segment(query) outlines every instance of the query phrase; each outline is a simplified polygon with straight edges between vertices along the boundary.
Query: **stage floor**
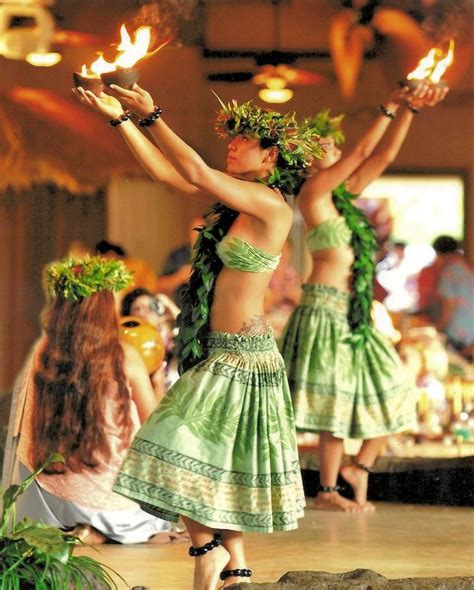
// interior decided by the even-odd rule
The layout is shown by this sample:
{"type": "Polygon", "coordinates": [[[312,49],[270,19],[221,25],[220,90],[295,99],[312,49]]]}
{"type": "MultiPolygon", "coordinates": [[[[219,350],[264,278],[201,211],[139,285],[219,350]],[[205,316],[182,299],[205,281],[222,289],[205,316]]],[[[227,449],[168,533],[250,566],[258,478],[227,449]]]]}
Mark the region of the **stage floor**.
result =
{"type": "MultiPolygon", "coordinates": [[[[253,582],[273,582],[289,570],[316,570],[336,573],[361,568],[372,569],[389,578],[470,576],[474,575],[474,509],[466,508],[377,503],[377,512],[370,514],[349,514],[311,510],[311,498],[299,530],[268,535],[246,534],[249,565],[254,571],[253,582]]],[[[96,557],[111,566],[124,576],[130,586],[143,585],[155,590],[191,590],[193,560],[187,556],[188,544],[157,546],[145,545],[127,546],[109,545],[99,547],[100,554],[90,549],[81,549],[80,553],[96,557]]],[[[123,583],[120,588],[128,588],[123,583]]]]}

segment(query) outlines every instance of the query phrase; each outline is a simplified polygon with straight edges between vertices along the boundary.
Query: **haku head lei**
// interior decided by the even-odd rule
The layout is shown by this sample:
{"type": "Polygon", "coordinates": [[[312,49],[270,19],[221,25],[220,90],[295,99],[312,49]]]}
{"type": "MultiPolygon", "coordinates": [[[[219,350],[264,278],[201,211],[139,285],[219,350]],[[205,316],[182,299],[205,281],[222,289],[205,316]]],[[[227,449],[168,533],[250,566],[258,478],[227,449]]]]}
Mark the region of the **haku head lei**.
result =
{"type": "Polygon", "coordinates": [[[297,123],[294,112],[283,114],[275,111],[265,110],[249,101],[239,105],[234,99],[226,105],[217,97],[221,105],[215,124],[215,130],[220,137],[234,137],[238,135],[243,135],[260,140],[261,146],[266,149],[275,145],[278,149],[278,156],[277,165],[274,172],[265,182],[272,185],[280,185],[284,192],[288,194],[293,194],[295,185],[299,184],[299,179],[304,172],[311,164],[313,158],[321,158],[324,154],[323,150],[319,144],[317,135],[312,130],[301,128],[297,123]]]}
{"type": "Polygon", "coordinates": [[[77,301],[101,291],[118,292],[130,284],[133,276],[126,268],[122,261],[97,257],[86,257],[82,259],[69,258],[54,262],[44,267],[45,283],[48,293],[53,297],[58,297],[68,301],[77,301]]]}
{"type": "Polygon", "coordinates": [[[330,109],[324,109],[314,116],[305,118],[300,127],[304,130],[312,130],[312,132],[321,137],[332,137],[337,145],[345,142],[345,135],[341,128],[341,123],[345,115],[341,114],[337,116],[330,117],[330,109]]]}

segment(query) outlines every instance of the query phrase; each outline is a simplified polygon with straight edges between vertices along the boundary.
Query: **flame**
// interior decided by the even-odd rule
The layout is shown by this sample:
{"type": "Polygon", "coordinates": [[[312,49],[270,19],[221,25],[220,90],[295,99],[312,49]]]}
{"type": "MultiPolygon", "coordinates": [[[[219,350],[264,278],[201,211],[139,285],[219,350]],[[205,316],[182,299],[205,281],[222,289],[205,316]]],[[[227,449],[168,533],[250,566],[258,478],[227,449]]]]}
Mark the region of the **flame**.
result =
{"type": "Polygon", "coordinates": [[[133,43],[125,25],[122,25],[120,31],[121,37],[121,41],[117,49],[120,53],[113,62],[109,62],[104,58],[102,53],[99,54],[99,58],[91,64],[89,68],[85,65],[82,66],[81,76],[89,77],[96,77],[103,73],[114,71],[118,68],[130,68],[134,66],[136,62],[146,56],[151,38],[151,26],[145,26],[139,27],[134,33],[134,40],[133,43]]]}
{"type": "Polygon", "coordinates": [[[407,75],[407,80],[418,80],[427,79],[434,83],[438,83],[449,65],[451,65],[453,61],[454,45],[454,40],[451,38],[449,45],[448,51],[445,57],[443,57],[443,51],[438,48],[431,48],[427,55],[420,60],[415,70],[414,70],[407,75]]]}

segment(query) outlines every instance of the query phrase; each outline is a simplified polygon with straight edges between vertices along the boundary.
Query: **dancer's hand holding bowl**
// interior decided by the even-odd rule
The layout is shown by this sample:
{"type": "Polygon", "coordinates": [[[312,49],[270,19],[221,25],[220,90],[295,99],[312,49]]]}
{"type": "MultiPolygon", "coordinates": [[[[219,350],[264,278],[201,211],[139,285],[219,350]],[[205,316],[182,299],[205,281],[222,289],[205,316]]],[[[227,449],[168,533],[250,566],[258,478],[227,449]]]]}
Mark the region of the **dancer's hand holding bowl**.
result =
{"type": "Polygon", "coordinates": [[[80,87],[72,90],[73,92],[81,102],[89,106],[98,112],[110,119],[115,119],[119,117],[123,114],[124,110],[119,100],[111,95],[101,92],[98,96],[91,92],[80,87]]]}
{"type": "Polygon", "coordinates": [[[130,90],[121,87],[116,85],[111,85],[110,87],[114,92],[114,94],[120,101],[124,105],[135,114],[140,117],[147,117],[154,109],[154,101],[150,94],[144,89],[135,83],[130,90]]]}

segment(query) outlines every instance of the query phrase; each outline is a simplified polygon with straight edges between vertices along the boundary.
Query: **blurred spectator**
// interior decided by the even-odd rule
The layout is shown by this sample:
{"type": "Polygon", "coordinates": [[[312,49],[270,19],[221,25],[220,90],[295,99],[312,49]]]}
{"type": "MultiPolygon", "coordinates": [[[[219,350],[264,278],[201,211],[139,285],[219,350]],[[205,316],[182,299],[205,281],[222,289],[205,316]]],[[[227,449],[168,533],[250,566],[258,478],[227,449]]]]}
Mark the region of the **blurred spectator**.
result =
{"type": "Polygon", "coordinates": [[[132,291],[126,295],[122,302],[121,313],[122,316],[135,316],[140,317],[147,321],[159,331],[165,345],[166,353],[164,366],[159,369],[151,376],[152,382],[155,389],[159,387],[163,392],[176,381],[178,377],[176,364],[176,360],[173,356],[175,329],[175,320],[180,310],[173,301],[167,296],[163,294],[158,294],[154,295],[144,288],[139,288],[132,291]]]}
{"type": "Polygon", "coordinates": [[[105,240],[101,240],[96,245],[96,252],[102,256],[110,258],[119,258],[124,262],[128,270],[133,273],[133,283],[120,293],[121,299],[129,292],[136,288],[142,288],[147,289],[151,292],[156,292],[158,289],[158,277],[150,265],[145,261],[141,259],[129,257],[120,245],[111,243],[105,240]]]}
{"type": "Polygon", "coordinates": [[[466,261],[463,253],[459,250],[456,240],[448,236],[441,236],[435,240],[434,246],[438,256],[442,259],[442,265],[437,283],[437,290],[440,303],[440,309],[437,324],[438,329],[446,333],[449,341],[462,355],[471,356],[474,346],[474,271],[466,261]]]}
{"type": "Polygon", "coordinates": [[[194,217],[191,221],[188,227],[188,243],[185,244],[171,251],[166,259],[162,275],[158,279],[158,285],[156,290],[173,298],[176,304],[181,308],[183,293],[183,288],[189,277],[191,270],[191,264],[190,264],[192,249],[198,236],[198,233],[195,228],[203,225],[203,217],[194,217]]]}

